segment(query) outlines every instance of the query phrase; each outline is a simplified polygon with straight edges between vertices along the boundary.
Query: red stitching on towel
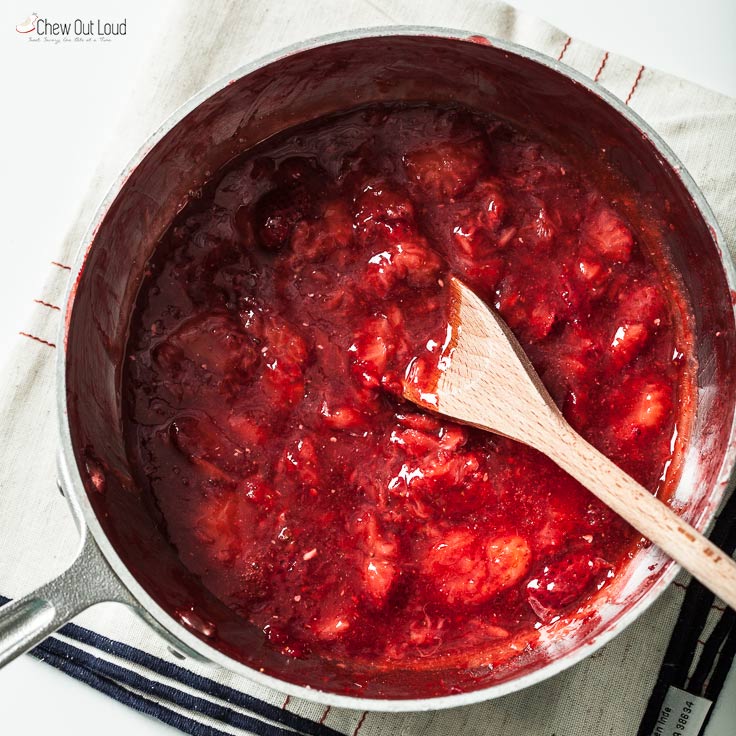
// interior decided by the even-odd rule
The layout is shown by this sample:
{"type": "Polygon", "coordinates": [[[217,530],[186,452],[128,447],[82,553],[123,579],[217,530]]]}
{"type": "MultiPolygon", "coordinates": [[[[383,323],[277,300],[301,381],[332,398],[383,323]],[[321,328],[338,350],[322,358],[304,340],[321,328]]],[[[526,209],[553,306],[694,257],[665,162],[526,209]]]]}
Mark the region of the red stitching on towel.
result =
{"type": "Polygon", "coordinates": [[[51,264],[56,266],[62,269],[71,271],[71,267],[67,265],[55,261],[51,261],[51,264]]]}
{"type": "Polygon", "coordinates": [[[557,61],[561,61],[564,55],[572,41],[571,37],[568,36],[568,37],[558,57],[557,56],[557,61]]]}
{"type": "Polygon", "coordinates": [[[322,715],[322,716],[319,721],[319,724],[322,725],[324,724],[328,715],[331,710],[331,706],[327,706],[322,715]]]}
{"type": "Polygon", "coordinates": [[[286,708],[290,701],[290,695],[287,695],[282,705],[282,709],[286,709],[286,708]]]}
{"type": "Polygon", "coordinates": [[[34,299],[33,301],[38,304],[45,306],[51,309],[58,310],[60,311],[60,307],[50,303],[38,299],[34,299]]]}
{"type": "Polygon", "coordinates": [[[637,87],[642,75],[645,68],[644,65],[641,65],[638,71],[637,75],[635,79],[632,87],[624,103],[628,105],[637,87]]]}
{"type": "Polygon", "coordinates": [[[610,52],[606,51],[603,57],[599,67],[593,79],[593,81],[597,82],[607,62],[610,52]]]}
{"type": "Polygon", "coordinates": [[[352,736],[357,736],[367,716],[367,711],[364,711],[354,731],[352,736]]]}
{"type": "Polygon", "coordinates": [[[56,348],[55,344],[42,339],[34,335],[20,331],[19,334],[40,343],[48,346],[52,348],[56,348]]]}

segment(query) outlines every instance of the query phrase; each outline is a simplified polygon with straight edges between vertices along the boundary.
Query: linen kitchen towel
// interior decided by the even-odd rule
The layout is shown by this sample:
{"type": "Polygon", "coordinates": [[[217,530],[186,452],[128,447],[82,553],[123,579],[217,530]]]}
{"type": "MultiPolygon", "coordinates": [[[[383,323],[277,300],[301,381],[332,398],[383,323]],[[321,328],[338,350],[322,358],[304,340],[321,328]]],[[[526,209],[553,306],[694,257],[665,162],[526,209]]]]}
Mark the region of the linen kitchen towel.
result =
{"type": "MultiPolygon", "coordinates": [[[[172,11],[165,42],[156,48],[118,126],[114,145],[102,162],[80,206],[75,226],[60,242],[48,244],[49,273],[33,295],[38,307],[6,356],[0,386],[0,402],[5,436],[0,455],[0,594],[15,599],[62,571],[72,558],[78,539],[65,501],[56,490],[55,346],[61,305],[75,251],[102,195],[137,149],[168,115],[195,92],[246,62],[294,42],[326,33],[360,27],[412,24],[457,28],[521,43],[573,67],[608,89],[648,121],[677,153],[705,193],[732,249],[736,242],[736,101],[569,37],[565,33],[500,3],[472,0],[387,3],[382,0],[301,2],[182,0],[172,11]]],[[[653,730],[668,685],[687,690],[689,677],[698,694],[714,697],[733,654],[734,636],[732,618],[724,620],[722,606],[689,586],[689,578],[683,574],[640,619],[591,657],[542,684],[497,700],[443,712],[390,715],[326,708],[287,697],[228,672],[193,661],[180,661],[154,632],[125,607],[107,603],[88,611],[35,651],[36,656],[141,711],[191,734],[335,734],[376,735],[461,734],[628,736],[653,730]],[[699,633],[683,652],[674,651],[670,641],[681,612],[699,633]]],[[[732,531],[721,530],[725,544],[732,531]]]]}

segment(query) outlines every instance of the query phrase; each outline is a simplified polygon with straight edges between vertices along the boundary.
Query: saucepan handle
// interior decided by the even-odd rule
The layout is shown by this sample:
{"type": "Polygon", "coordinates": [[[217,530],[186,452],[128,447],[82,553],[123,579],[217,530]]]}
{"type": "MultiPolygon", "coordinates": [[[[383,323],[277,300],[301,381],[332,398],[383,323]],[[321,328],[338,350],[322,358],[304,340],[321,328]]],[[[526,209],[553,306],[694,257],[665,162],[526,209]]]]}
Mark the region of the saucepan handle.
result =
{"type": "Polygon", "coordinates": [[[107,563],[90,534],[83,530],[83,539],[78,556],[69,568],[58,577],[22,598],[0,607],[0,668],[32,648],[73,618],[79,613],[97,603],[111,601],[132,603],[131,596],[107,563]]]}

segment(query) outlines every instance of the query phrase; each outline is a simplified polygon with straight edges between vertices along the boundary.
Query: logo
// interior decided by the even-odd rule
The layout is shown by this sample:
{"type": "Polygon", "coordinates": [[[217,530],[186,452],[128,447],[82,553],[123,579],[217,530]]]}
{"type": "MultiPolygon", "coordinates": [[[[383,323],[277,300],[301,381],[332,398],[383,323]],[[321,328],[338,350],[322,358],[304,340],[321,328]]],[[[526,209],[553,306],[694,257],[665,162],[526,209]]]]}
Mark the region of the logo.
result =
{"type": "Polygon", "coordinates": [[[36,42],[42,41],[55,43],[82,42],[109,42],[115,37],[127,35],[127,19],[118,20],[96,19],[84,19],[80,18],[59,20],[46,17],[40,17],[35,11],[15,27],[16,33],[25,35],[29,41],[36,42]]]}
{"type": "Polygon", "coordinates": [[[34,12],[29,16],[21,23],[15,27],[17,33],[23,34],[30,33],[36,30],[36,23],[38,19],[38,14],[34,12]]]}

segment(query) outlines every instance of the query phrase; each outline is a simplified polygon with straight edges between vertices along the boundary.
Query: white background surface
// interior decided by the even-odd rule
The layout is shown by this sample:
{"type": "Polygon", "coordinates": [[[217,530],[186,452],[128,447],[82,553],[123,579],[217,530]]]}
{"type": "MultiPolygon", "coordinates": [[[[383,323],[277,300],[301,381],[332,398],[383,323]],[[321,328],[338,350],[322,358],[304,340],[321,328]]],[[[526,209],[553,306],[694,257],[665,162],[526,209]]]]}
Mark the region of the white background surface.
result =
{"type": "MultiPolygon", "coordinates": [[[[175,0],[110,2],[103,4],[86,0],[64,0],[31,7],[28,0],[4,0],[0,11],[0,77],[4,102],[0,116],[0,198],[2,266],[0,270],[0,348],[22,327],[49,266],[40,246],[56,243],[64,236],[118,117],[154,44],[166,43],[166,17],[175,0]],[[127,18],[127,35],[106,44],[78,45],[28,44],[13,28],[33,11],[58,18],[103,17],[113,20],[127,18]]],[[[736,3],[731,0],[649,0],[645,3],[635,0],[511,0],[514,5],[539,16],[581,39],[736,97],[736,3]]],[[[0,674],[0,733],[11,735],[85,736],[89,734],[155,736],[176,731],[140,715],[26,655],[0,674]]],[[[733,736],[736,731],[736,670],[732,672],[706,736],[733,736]]]]}

